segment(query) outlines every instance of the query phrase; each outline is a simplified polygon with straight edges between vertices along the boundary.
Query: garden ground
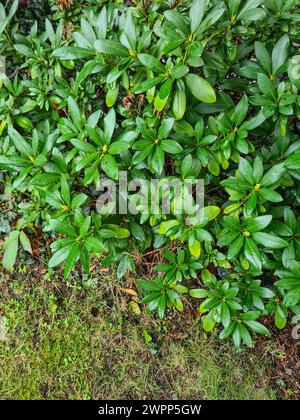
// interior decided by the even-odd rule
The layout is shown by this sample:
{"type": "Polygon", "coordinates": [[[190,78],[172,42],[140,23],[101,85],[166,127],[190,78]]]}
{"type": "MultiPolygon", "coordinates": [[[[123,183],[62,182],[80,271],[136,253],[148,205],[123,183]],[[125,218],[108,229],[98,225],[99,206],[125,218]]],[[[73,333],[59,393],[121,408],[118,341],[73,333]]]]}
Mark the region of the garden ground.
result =
{"type": "Polygon", "coordinates": [[[162,324],[146,314],[143,307],[140,314],[137,306],[129,305],[134,288],[134,279],[130,277],[117,282],[114,273],[95,268],[93,278],[79,285],[79,274],[67,283],[61,279],[59,273],[49,279],[43,262],[36,256],[30,263],[26,258],[26,267],[21,261],[13,274],[0,273],[0,399],[250,399],[296,399],[299,395],[299,344],[290,338],[290,331],[274,335],[271,339],[258,341],[254,350],[236,351],[231,344],[220,342],[216,336],[207,337],[201,333],[199,318],[193,308],[187,313],[174,317],[170,316],[162,324]]]}

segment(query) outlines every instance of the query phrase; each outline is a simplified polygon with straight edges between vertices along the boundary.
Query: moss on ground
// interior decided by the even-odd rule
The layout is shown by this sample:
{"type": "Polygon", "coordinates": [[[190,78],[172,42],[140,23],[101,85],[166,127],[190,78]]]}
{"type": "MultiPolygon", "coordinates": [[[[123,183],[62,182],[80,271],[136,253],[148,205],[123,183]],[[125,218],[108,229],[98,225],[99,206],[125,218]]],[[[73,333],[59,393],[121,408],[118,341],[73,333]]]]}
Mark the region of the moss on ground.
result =
{"type": "Polygon", "coordinates": [[[92,289],[65,285],[62,281],[53,279],[49,281],[41,280],[40,270],[26,274],[14,276],[0,276],[0,314],[5,321],[8,341],[0,342],[0,399],[203,399],[275,399],[275,394],[270,385],[267,360],[251,351],[238,352],[229,344],[220,344],[220,340],[201,336],[197,320],[191,316],[175,328],[171,328],[172,319],[160,324],[143,314],[137,316],[129,312],[127,297],[119,292],[113,274],[102,275],[98,285],[94,284],[92,289]]]}

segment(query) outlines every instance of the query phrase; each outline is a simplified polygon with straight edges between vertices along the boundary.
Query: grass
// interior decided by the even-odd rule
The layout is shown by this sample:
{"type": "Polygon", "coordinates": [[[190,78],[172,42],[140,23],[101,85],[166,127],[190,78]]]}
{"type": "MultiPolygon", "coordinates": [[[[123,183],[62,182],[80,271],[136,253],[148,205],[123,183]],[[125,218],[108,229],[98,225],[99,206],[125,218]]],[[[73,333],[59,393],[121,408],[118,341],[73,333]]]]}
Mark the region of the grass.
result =
{"type": "Polygon", "coordinates": [[[101,275],[91,287],[79,288],[55,279],[49,281],[41,280],[39,272],[12,276],[0,275],[0,314],[5,321],[7,341],[0,341],[0,399],[240,399],[275,399],[275,393],[272,389],[267,371],[267,360],[251,351],[238,352],[230,345],[222,344],[215,338],[202,336],[197,322],[192,316],[167,320],[162,325],[143,313],[138,316],[131,313],[128,307],[128,298],[118,290],[113,274],[101,275]]]}

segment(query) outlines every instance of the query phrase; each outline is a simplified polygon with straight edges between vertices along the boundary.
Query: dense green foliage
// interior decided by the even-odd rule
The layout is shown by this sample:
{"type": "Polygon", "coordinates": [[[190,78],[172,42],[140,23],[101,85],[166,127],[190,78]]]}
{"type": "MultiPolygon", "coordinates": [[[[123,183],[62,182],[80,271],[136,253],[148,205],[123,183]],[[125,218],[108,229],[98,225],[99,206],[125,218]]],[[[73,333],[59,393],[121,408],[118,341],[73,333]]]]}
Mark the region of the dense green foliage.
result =
{"type": "Polygon", "coordinates": [[[258,320],[262,315],[273,315],[278,328],[284,328],[289,313],[300,313],[300,225],[298,214],[300,199],[300,141],[299,137],[300,99],[300,58],[297,54],[299,38],[300,4],[295,0],[222,0],[109,2],[87,1],[83,7],[77,1],[52,1],[53,21],[45,20],[45,32],[37,21],[24,36],[12,21],[18,2],[14,1],[9,12],[0,5],[0,53],[8,58],[7,76],[2,77],[0,95],[0,166],[7,193],[23,197],[19,204],[20,219],[4,243],[4,267],[12,269],[20,242],[26,251],[31,252],[28,234],[41,225],[45,234],[54,236],[49,269],[63,264],[66,278],[79,260],[84,270],[89,273],[91,255],[99,256],[103,265],[118,264],[118,278],[135,271],[133,252],[136,247],[142,252],[151,247],[162,248],[166,261],[155,268],[160,276],[153,280],[140,280],[139,285],[147,293],[143,301],[162,318],[167,307],[182,311],[185,297],[201,299],[199,311],[203,314],[203,327],[208,332],[221,325],[221,339],[231,336],[236,346],[252,345],[251,332],[268,334],[267,328],[258,320]],[[187,201],[182,215],[145,212],[133,193],[129,198],[136,206],[136,215],[99,214],[96,209],[97,190],[104,176],[118,182],[120,170],[127,170],[129,179],[142,179],[148,182],[153,178],[205,179],[205,206],[201,223],[192,212],[192,203],[187,201]]]}

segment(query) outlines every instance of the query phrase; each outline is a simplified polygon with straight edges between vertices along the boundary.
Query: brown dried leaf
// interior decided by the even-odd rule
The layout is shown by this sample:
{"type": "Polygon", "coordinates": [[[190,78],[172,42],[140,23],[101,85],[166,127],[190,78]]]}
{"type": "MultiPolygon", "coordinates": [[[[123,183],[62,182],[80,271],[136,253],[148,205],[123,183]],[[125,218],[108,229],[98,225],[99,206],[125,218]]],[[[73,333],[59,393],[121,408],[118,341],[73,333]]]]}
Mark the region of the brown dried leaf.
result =
{"type": "Polygon", "coordinates": [[[135,290],[128,288],[120,288],[120,292],[121,291],[132,296],[137,296],[137,292],[135,290]]]}

